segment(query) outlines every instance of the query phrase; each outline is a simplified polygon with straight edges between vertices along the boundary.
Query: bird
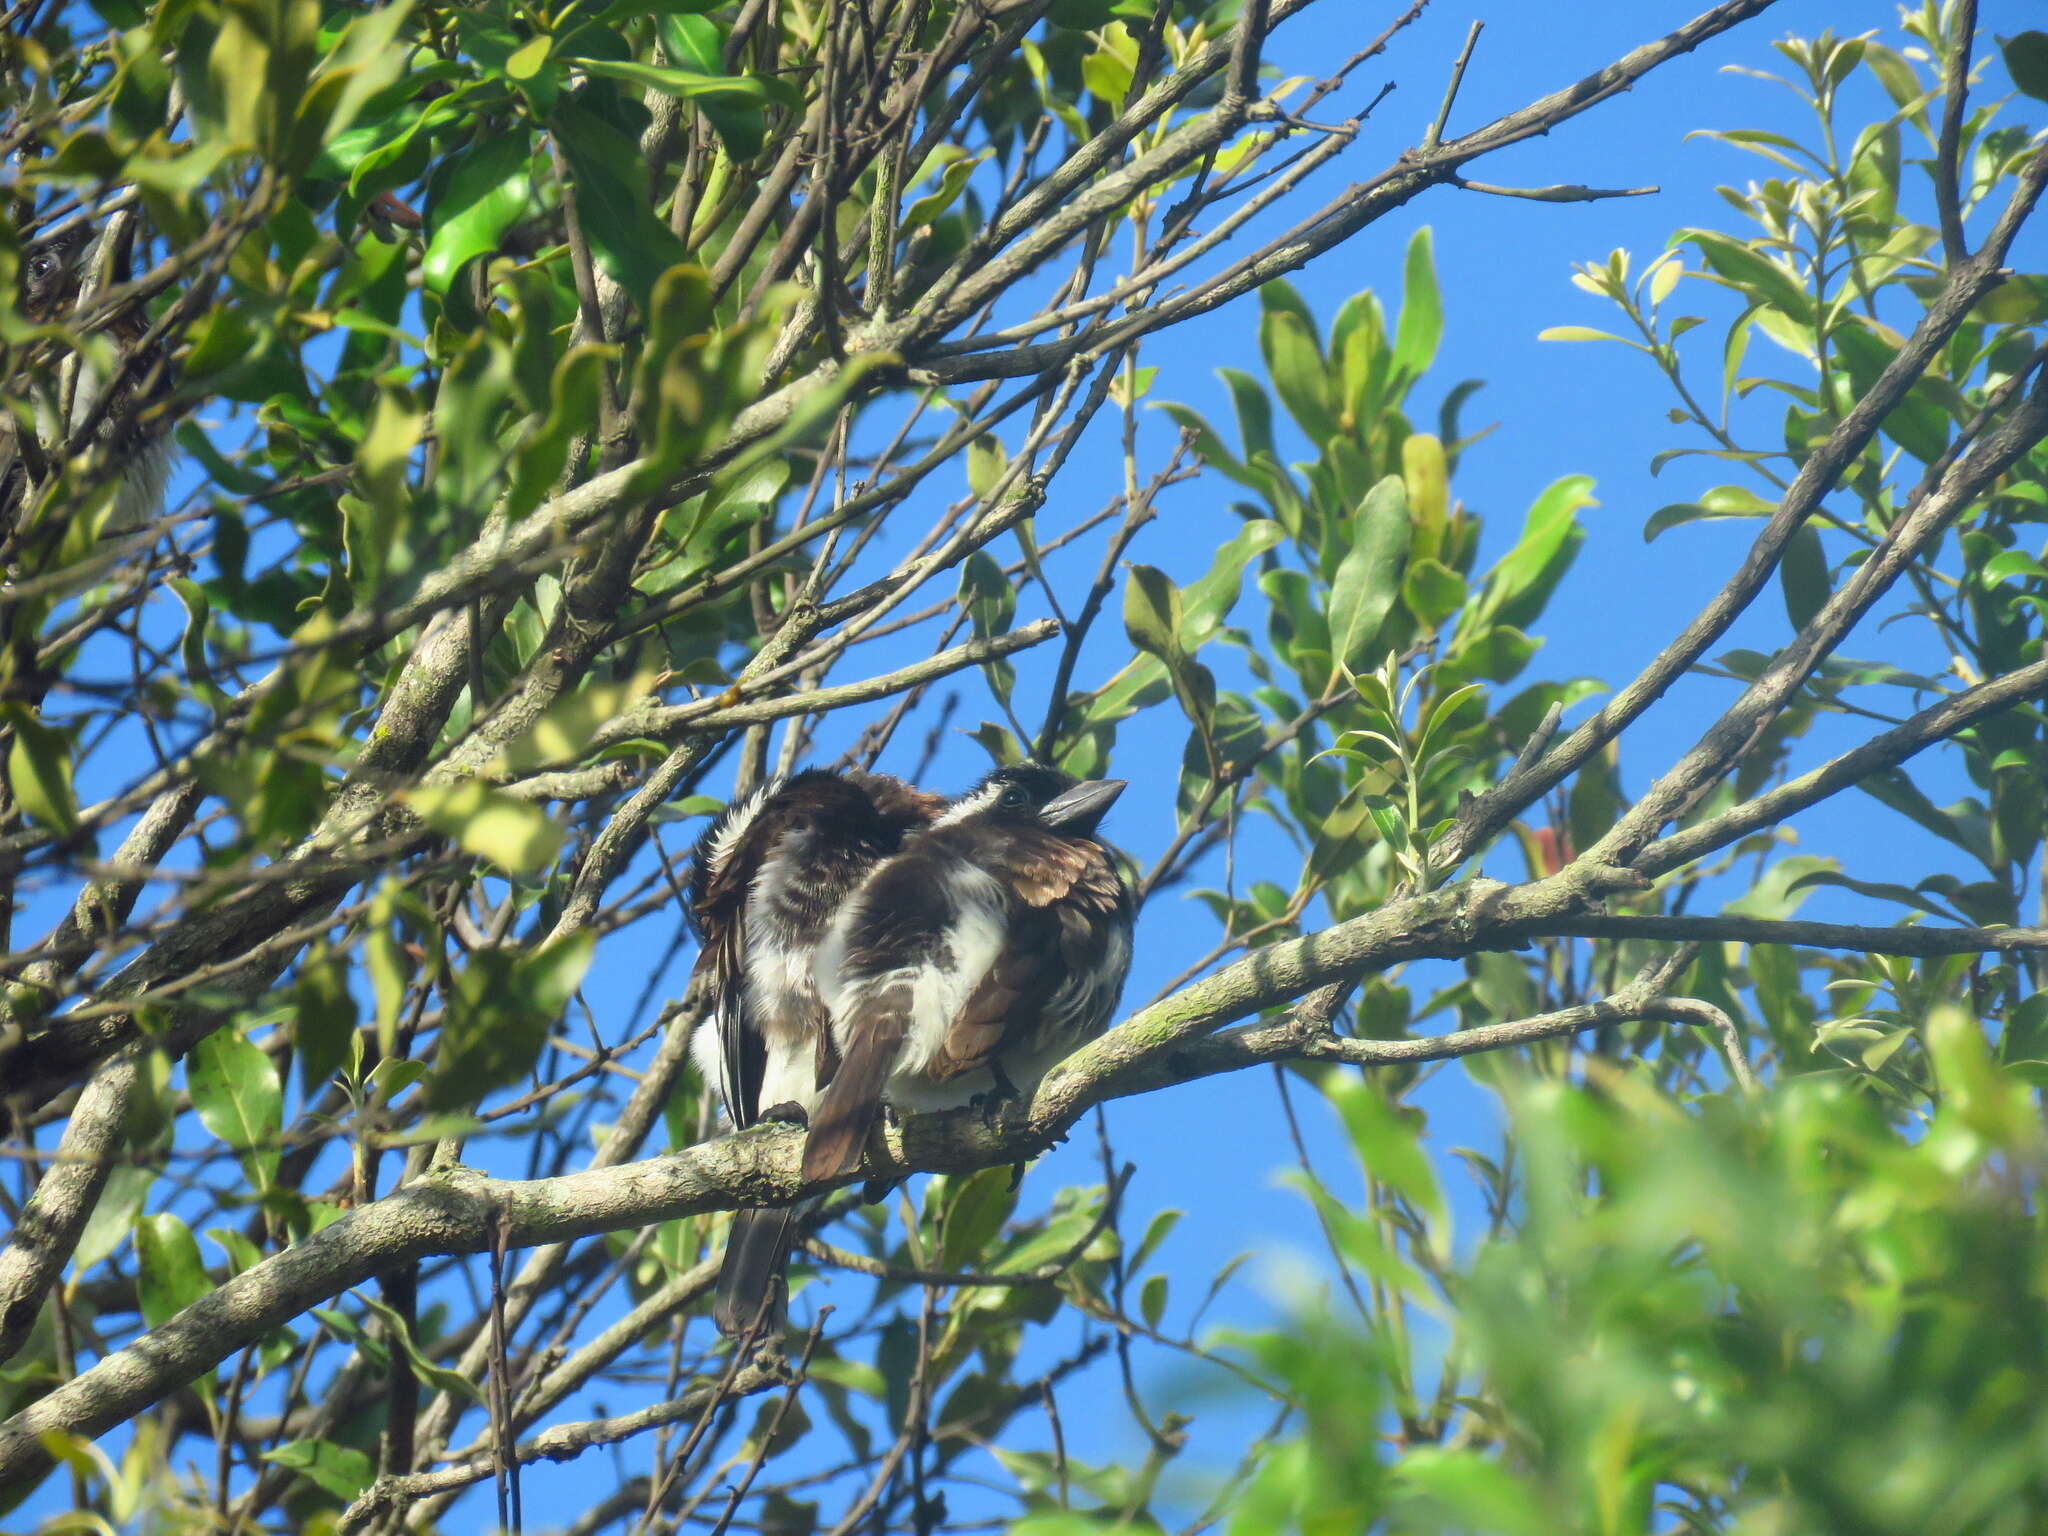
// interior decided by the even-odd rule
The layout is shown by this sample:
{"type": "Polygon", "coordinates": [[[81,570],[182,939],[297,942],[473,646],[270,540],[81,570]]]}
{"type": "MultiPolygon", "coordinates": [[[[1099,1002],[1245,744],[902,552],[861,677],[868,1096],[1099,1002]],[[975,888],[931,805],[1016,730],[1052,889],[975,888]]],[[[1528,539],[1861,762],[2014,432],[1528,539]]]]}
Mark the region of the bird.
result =
{"type": "MultiPolygon", "coordinates": [[[[814,769],[735,800],[706,830],[693,851],[686,897],[701,947],[694,973],[710,989],[712,1009],[690,1044],[702,1075],[716,1090],[735,1131],[771,1120],[802,1121],[835,1063],[831,1034],[812,970],[814,953],[838,907],[874,866],[896,851],[907,833],[937,818],[946,800],[887,775],[814,769]]],[[[778,1325],[781,1279],[797,1211],[781,1206],[736,1211],[714,1298],[714,1320],[731,1337],[778,1325]]]]}
{"type": "MultiPolygon", "coordinates": [[[[114,502],[100,530],[106,536],[139,528],[160,513],[173,458],[162,414],[149,409],[169,393],[158,353],[123,373],[107,399],[109,376],[98,361],[80,350],[72,383],[55,388],[68,369],[31,373],[8,383],[7,390],[35,404],[33,457],[23,452],[19,424],[10,415],[0,422],[0,529],[12,532],[47,470],[31,471],[91,420],[92,435],[120,476],[114,502]],[[68,410],[58,396],[69,392],[68,410]]],[[[125,257],[117,248],[103,264],[96,254],[111,236],[88,220],[78,220],[30,245],[23,253],[18,276],[18,312],[37,324],[60,324],[73,309],[93,267],[104,266],[113,282],[126,280],[125,257]]],[[[138,303],[119,308],[100,327],[124,357],[142,345],[149,329],[149,317],[138,303]]]]}
{"type": "Polygon", "coordinates": [[[841,1176],[857,1166],[869,1131],[883,1107],[920,1112],[978,1103],[990,1119],[1003,1102],[1034,1086],[1052,1066],[1107,1027],[1130,967],[1134,902],[1117,853],[1095,830],[1126,784],[1118,780],[1081,781],[1045,764],[1022,763],[998,768],[872,871],[838,910],[812,964],[831,1022],[838,1062],[809,1120],[803,1164],[806,1183],[841,1176]]]}

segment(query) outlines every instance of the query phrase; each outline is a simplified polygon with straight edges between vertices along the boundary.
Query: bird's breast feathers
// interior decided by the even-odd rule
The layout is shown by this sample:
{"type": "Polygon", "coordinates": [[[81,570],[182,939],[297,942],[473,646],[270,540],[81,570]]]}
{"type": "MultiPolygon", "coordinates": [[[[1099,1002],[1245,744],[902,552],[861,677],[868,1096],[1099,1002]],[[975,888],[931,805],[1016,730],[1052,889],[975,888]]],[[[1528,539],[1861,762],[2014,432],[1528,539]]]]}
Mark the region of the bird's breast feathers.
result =
{"type": "Polygon", "coordinates": [[[906,860],[879,873],[842,910],[815,955],[819,991],[837,1026],[858,1028],[861,1020],[887,1020],[902,1031],[896,1075],[923,1073],[939,1056],[957,1016],[1002,952],[1007,936],[1009,905],[1003,885],[985,871],[965,861],[906,860]]]}

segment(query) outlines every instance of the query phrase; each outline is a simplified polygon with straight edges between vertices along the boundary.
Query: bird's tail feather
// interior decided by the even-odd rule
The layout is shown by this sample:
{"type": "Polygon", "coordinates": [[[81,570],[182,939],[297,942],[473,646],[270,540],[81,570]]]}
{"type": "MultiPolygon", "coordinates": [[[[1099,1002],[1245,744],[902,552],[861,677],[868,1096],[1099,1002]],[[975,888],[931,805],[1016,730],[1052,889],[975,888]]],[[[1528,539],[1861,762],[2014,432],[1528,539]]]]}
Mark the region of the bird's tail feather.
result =
{"type": "Polygon", "coordinates": [[[857,1034],[810,1119],[803,1163],[804,1182],[839,1176],[857,1166],[869,1132],[880,1109],[883,1086],[894,1063],[901,1039],[899,1030],[869,1030],[857,1034]]]}
{"type": "Polygon", "coordinates": [[[787,1316],[783,1279],[798,1212],[792,1207],[743,1209],[735,1213],[715,1292],[713,1317],[721,1334],[739,1338],[756,1327],[763,1338],[779,1333],[787,1316]]]}

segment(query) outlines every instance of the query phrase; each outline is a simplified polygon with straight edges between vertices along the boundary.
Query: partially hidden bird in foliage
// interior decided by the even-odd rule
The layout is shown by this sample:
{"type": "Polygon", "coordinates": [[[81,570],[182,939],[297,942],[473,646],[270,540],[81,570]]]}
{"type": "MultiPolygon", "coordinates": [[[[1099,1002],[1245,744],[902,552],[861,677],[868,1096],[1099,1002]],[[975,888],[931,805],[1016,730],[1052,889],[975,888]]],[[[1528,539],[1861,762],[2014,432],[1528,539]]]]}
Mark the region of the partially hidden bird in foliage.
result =
{"type": "Polygon", "coordinates": [[[1125,786],[1121,780],[1080,781],[1057,769],[1029,763],[999,768],[874,868],[839,907],[813,961],[815,978],[830,1018],[837,1064],[810,1118],[802,1169],[807,1182],[844,1175],[858,1164],[868,1134],[884,1105],[919,1112],[979,1102],[987,1112],[1036,1084],[1048,1069],[1107,1027],[1130,965],[1134,904],[1116,852],[1096,835],[1100,821],[1125,786]]]}
{"type": "MultiPolygon", "coordinates": [[[[86,434],[105,456],[104,473],[117,477],[114,498],[98,531],[107,535],[135,529],[160,514],[172,459],[163,402],[169,395],[168,372],[161,349],[147,344],[150,318],[138,300],[113,306],[93,327],[112,348],[87,346],[59,357],[47,340],[29,350],[17,375],[5,382],[5,393],[26,409],[20,414],[0,411],[0,537],[13,535],[33,496],[63,465],[53,457],[70,439],[86,434]]],[[[20,256],[16,309],[21,318],[40,326],[68,323],[96,267],[102,284],[126,280],[126,256],[106,230],[81,219],[30,243],[20,256]]]]}
{"type": "MultiPolygon", "coordinates": [[[[803,1121],[835,1066],[832,1032],[814,973],[814,956],[836,912],[872,869],[900,848],[906,834],[936,819],[946,802],[889,776],[813,769],[734,801],[703,835],[694,850],[687,896],[701,945],[695,973],[711,990],[712,1010],[691,1044],[703,1077],[715,1086],[731,1124],[739,1131],[771,1119],[803,1121]]],[[[782,1277],[797,1214],[795,1207],[777,1206],[736,1211],[713,1303],[716,1325],[730,1336],[779,1327],[782,1277]]]]}

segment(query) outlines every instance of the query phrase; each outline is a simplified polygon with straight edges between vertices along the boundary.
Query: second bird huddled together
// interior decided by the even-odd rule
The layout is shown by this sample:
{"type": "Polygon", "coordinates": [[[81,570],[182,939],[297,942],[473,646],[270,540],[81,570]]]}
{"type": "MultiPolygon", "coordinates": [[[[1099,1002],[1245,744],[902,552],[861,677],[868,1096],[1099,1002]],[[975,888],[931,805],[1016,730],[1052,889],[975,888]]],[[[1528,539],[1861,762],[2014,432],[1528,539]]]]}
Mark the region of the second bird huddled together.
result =
{"type": "MultiPolygon", "coordinates": [[[[1048,766],[1022,764],[997,769],[955,802],[880,774],[811,770],[734,801],[699,840],[693,855],[689,905],[702,945],[697,971],[714,1002],[692,1046],[736,1130],[777,1118],[807,1125],[802,1174],[807,1182],[851,1172],[883,1107],[918,1112],[978,1104],[992,1114],[1004,1100],[1029,1091],[1052,1066],[1106,1027],[1130,966],[1133,902],[1117,856],[1095,829],[1124,786],[1120,780],[1081,781],[1048,766]]],[[[738,1211],[718,1284],[714,1317],[728,1335],[773,1327],[780,1319],[782,1277],[799,1212],[791,1206],[738,1211]]]]}

